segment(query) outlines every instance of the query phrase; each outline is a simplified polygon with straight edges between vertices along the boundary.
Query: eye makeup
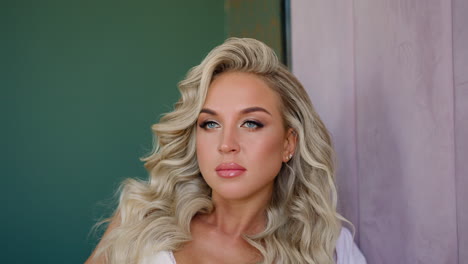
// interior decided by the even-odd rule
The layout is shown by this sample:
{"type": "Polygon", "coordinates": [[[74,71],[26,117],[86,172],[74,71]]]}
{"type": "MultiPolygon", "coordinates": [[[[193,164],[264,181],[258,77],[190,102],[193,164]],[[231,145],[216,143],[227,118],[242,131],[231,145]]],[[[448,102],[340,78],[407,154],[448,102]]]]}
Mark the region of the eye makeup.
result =
{"type": "MultiPolygon", "coordinates": [[[[250,130],[254,130],[259,129],[264,127],[264,124],[261,122],[254,120],[250,120],[250,119],[242,122],[241,126],[250,130]]],[[[207,120],[200,123],[199,122],[199,127],[206,130],[211,129],[219,128],[221,126],[216,122],[211,120],[207,120]]]]}
{"type": "Polygon", "coordinates": [[[256,129],[263,128],[264,126],[261,122],[253,120],[246,120],[242,125],[242,126],[247,128],[250,129],[256,129]]]}
{"type": "Polygon", "coordinates": [[[219,124],[214,121],[208,120],[201,122],[199,125],[200,128],[205,129],[213,129],[219,127],[219,124]]]}

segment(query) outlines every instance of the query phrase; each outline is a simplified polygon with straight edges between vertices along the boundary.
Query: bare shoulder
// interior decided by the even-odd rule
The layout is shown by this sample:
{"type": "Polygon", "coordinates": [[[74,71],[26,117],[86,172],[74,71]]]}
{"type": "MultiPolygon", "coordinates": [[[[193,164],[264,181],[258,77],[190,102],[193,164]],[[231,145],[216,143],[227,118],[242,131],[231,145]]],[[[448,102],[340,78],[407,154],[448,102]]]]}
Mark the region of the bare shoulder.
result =
{"type": "Polygon", "coordinates": [[[99,243],[93,251],[89,258],[85,261],[85,264],[105,264],[107,263],[106,259],[104,255],[101,255],[97,256],[96,254],[98,250],[102,244],[102,240],[113,230],[120,225],[121,220],[119,211],[113,217],[99,243]]]}

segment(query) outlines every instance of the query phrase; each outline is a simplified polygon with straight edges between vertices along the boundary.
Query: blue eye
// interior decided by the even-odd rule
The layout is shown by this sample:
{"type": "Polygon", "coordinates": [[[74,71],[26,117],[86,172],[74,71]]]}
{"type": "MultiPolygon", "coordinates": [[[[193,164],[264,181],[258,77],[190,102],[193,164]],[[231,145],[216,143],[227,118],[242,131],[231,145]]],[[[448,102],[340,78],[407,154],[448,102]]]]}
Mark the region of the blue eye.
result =
{"type": "Polygon", "coordinates": [[[242,126],[247,127],[245,128],[253,129],[262,128],[264,125],[260,123],[255,121],[252,121],[248,120],[250,121],[245,121],[242,126]]]}
{"type": "Polygon", "coordinates": [[[219,126],[216,122],[212,121],[206,121],[201,124],[200,125],[201,128],[208,129],[213,129],[219,127],[219,126]]]}

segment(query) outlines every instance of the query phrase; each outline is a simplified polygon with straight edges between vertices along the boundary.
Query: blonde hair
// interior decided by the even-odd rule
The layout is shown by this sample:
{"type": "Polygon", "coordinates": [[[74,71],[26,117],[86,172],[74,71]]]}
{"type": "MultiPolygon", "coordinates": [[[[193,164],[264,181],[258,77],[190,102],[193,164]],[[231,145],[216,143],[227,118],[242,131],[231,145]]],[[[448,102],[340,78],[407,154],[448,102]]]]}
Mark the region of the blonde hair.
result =
{"type": "Polygon", "coordinates": [[[298,138],[298,144],[293,158],[283,165],[275,181],[274,193],[267,210],[267,224],[264,231],[253,236],[245,236],[246,240],[262,254],[264,263],[334,263],[335,244],[341,229],[341,221],[347,221],[336,212],[337,198],[334,175],[334,155],[329,134],[313,107],[306,92],[300,83],[279,61],[272,49],[261,42],[253,39],[230,38],[210,52],[201,64],[192,68],[184,80],[179,83],[181,98],[175,105],[174,111],[164,115],[158,124],[153,125],[152,129],[157,139],[153,152],[143,159],[150,175],[148,182],[129,178],[122,185],[118,209],[121,221],[118,226],[103,239],[97,254],[105,254],[109,263],[138,263],[146,256],[162,250],[177,250],[185,243],[191,240],[190,223],[195,214],[212,212],[213,206],[210,196],[211,191],[200,174],[197,161],[195,136],[196,122],[206,97],[209,86],[214,77],[224,72],[233,71],[252,73],[263,79],[282,99],[283,116],[286,126],[294,130],[298,138]]]}

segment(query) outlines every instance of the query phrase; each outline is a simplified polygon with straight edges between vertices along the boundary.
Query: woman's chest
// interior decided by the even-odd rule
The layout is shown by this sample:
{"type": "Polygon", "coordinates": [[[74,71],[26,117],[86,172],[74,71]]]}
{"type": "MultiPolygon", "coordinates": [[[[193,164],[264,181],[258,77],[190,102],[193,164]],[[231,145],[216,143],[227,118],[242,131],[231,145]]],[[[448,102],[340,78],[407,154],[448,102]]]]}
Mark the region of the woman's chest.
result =
{"type": "Polygon", "coordinates": [[[181,264],[198,263],[203,264],[220,263],[227,264],[234,263],[232,264],[245,263],[256,263],[260,262],[262,258],[259,252],[242,238],[237,239],[227,238],[211,234],[197,235],[193,233],[193,240],[187,243],[178,251],[174,252],[174,256],[177,264],[181,264]]]}

